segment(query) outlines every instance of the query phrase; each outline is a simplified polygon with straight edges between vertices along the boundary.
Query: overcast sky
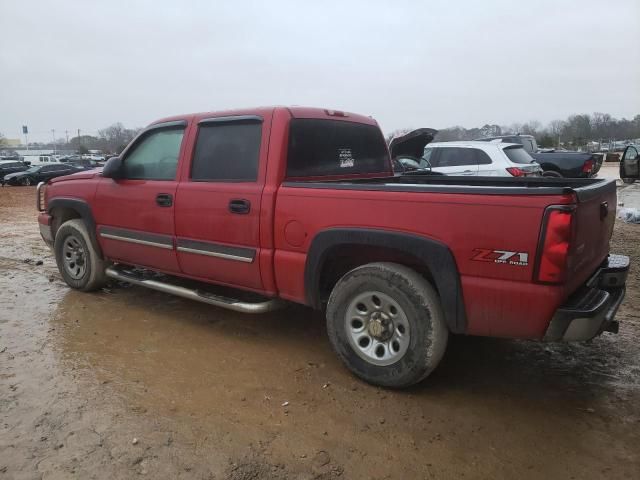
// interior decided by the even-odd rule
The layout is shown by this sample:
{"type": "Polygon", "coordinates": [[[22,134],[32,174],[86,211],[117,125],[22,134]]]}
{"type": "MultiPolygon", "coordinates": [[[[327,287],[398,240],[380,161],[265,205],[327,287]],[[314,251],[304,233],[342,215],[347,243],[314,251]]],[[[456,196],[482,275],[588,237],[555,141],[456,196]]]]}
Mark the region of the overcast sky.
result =
{"type": "Polygon", "coordinates": [[[64,130],[92,133],[118,120],[129,126],[143,126],[160,117],[173,114],[272,104],[293,104],[342,109],[374,116],[386,132],[403,127],[480,126],[486,122],[507,124],[535,119],[545,122],[574,113],[607,112],[618,118],[640,113],[640,0],[444,1],[220,1],[58,1],[0,0],[0,132],[11,138],[19,137],[21,124],[29,125],[32,141],[47,141],[55,128],[57,137],[64,137],[64,130]]]}

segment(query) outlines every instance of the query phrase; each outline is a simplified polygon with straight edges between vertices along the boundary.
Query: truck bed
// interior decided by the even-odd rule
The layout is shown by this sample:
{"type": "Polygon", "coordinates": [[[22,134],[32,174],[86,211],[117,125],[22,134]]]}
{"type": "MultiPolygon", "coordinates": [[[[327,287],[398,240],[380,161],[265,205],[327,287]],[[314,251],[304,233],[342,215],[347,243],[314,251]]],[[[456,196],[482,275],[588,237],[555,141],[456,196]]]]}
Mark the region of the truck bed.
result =
{"type": "Polygon", "coordinates": [[[282,185],[290,187],[352,190],[424,192],[429,193],[452,193],[498,195],[568,195],[575,194],[579,201],[587,201],[606,192],[615,191],[616,185],[614,180],[590,178],[564,178],[530,177],[517,178],[505,177],[464,177],[414,174],[408,175],[347,180],[303,181],[287,181],[282,185]]]}

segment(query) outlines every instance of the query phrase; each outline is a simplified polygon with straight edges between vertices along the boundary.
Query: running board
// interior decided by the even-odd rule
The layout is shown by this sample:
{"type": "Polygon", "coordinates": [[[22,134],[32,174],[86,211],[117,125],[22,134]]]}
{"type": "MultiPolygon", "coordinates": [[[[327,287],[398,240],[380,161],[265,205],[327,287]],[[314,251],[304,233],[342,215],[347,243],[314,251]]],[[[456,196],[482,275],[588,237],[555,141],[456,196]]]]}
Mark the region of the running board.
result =
{"type": "Polygon", "coordinates": [[[148,288],[162,292],[224,308],[238,312],[258,314],[272,311],[282,307],[285,303],[278,299],[267,299],[257,302],[244,302],[237,299],[230,298],[212,293],[159,281],[155,279],[148,278],[131,270],[117,267],[108,267],[105,271],[106,276],[111,278],[117,280],[148,288]]]}

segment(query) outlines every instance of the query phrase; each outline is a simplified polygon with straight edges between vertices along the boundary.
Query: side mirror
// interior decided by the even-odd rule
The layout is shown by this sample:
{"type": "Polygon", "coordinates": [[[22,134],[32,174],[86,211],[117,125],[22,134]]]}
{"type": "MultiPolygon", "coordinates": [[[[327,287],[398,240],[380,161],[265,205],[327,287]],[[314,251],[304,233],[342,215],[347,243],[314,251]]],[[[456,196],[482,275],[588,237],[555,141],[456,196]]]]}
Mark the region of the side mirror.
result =
{"type": "Polygon", "coordinates": [[[121,157],[112,157],[107,160],[104,166],[102,173],[102,177],[109,178],[116,180],[121,178],[122,172],[122,161],[121,157]]]}

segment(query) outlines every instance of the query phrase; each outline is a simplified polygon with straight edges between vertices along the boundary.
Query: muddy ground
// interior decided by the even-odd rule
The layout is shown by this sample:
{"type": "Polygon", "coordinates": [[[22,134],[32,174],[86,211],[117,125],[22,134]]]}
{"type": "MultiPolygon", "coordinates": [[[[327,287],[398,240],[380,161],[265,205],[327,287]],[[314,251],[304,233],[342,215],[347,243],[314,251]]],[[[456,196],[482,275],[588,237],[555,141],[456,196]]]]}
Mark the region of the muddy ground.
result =
{"type": "Polygon", "coordinates": [[[37,231],[33,188],[0,188],[0,479],[126,479],[135,477],[244,480],[257,479],[572,478],[640,478],[640,314],[637,309],[640,284],[640,225],[616,224],[612,250],[633,257],[627,297],[619,313],[621,334],[607,334],[587,344],[557,345],[479,338],[453,338],[443,363],[425,383],[407,391],[387,391],[366,385],[349,374],[330,350],[322,316],[300,306],[260,317],[238,314],[135,287],[115,286],[90,295],[67,289],[37,231]]]}

